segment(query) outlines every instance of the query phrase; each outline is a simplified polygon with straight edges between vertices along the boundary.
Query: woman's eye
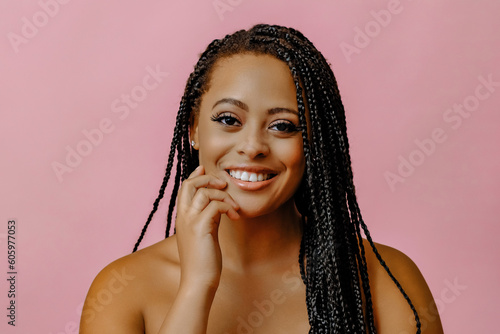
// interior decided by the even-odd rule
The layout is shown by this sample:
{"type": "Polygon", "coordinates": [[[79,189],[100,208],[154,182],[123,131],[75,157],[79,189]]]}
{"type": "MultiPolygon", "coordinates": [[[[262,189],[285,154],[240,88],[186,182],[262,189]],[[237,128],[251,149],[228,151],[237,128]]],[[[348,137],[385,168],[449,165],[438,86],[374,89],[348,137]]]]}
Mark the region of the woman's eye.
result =
{"type": "Polygon", "coordinates": [[[300,129],[292,123],[287,121],[280,121],[282,122],[277,122],[271,125],[270,126],[269,128],[276,131],[280,132],[289,133],[293,133],[299,131],[300,129]]]}
{"type": "Polygon", "coordinates": [[[240,123],[237,118],[236,118],[229,114],[223,113],[224,114],[214,115],[211,118],[212,121],[220,123],[224,125],[230,126],[237,125],[240,123]]]}

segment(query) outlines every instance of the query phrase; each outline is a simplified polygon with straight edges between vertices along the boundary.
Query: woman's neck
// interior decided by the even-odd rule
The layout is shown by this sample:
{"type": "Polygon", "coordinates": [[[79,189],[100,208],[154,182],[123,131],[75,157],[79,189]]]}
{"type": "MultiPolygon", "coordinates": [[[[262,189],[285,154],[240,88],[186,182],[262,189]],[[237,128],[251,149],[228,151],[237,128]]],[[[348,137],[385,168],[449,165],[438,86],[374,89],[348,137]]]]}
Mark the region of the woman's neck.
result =
{"type": "Polygon", "coordinates": [[[219,231],[219,241],[224,261],[224,267],[242,273],[257,273],[262,270],[267,271],[278,266],[286,266],[297,261],[302,235],[302,220],[292,201],[278,210],[266,215],[253,218],[243,218],[237,221],[231,221],[226,215],[222,216],[219,231]]]}

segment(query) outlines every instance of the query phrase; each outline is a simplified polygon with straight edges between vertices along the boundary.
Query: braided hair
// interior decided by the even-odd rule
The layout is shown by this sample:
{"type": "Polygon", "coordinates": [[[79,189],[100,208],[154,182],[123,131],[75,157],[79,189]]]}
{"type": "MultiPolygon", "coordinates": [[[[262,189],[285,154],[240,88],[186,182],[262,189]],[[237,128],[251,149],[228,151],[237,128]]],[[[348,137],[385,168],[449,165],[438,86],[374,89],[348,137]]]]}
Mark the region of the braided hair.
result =
{"type": "Polygon", "coordinates": [[[294,29],[274,25],[258,24],[248,30],[241,30],[211,42],[202,54],[187,82],[178,112],[165,175],[159,193],[139,238],[134,247],[133,252],[138,248],[163,196],[175,161],[176,165],[173,188],[169,203],[165,237],[169,236],[175,202],[181,181],[185,180],[198,165],[198,152],[191,147],[189,133],[192,114],[197,112],[203,94],[208,90],[213,66],[219,59],[242,53],[271,55],[288,65],[295,84],[306,167],[302,182],[295,196],[295,203],[304,220],[304,231],[298,256],[301,276],[306,288],[306,301],[311,333],[376,333],[365,251],[362,238],[363,231],[373,251],[412,309],[417,325],[417,334],[421,332],[421,324],[416,310],[408,296],[381,257],[361,216],[355,195],[347,135],[345,114],[334,74],[325,58],[303,34],[294,29]],[[307,133],[306,107],[311,131],[307,133]]]}

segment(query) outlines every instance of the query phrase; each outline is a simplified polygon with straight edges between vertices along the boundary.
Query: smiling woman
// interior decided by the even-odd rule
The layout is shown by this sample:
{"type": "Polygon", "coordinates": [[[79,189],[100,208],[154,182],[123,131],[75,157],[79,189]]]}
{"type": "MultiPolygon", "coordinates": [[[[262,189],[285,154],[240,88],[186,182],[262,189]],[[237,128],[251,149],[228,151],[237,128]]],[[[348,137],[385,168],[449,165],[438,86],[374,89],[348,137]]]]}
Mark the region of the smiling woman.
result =
{"type": "Polygon", "coordinates": [[[199,152],[199,161],[205,168],[206,174],[214,175],[228,184],[225,190],[239,205],[239,215],[247,217],[257,217],[272,213],[278,216],[293,207],[293,196],[297,189],[304,173],[305,163],[294,82],[289,70],[285,63],[269,55],[241,54],[222,59],[215,65],[210,83],[210,88],[204,95],[200,105],[199,111],[195,113],[191,135],[199,152]]]}
{"type": "Polygon", "coordinates": [[[421,323],[419,313],[435,310],[435,304],[423,277],[412,261],[399,251],[373,242],[360,213],[355,196],[346,131],[344,110],[333,74],[327,62],[308,39],[296,30],[278,26],[258,25],[247,31],[243,30],[211,43],[202,55],[188,81],[180,105],[165,176],[157,199],[132,254],[117,260],[101,271],[90,288],[82,315],[81,333],[409,333],[443,333],[438,315],[421,323]],[[164,193],[176,157],[177,162],[166,230],[168,237],[174,208],[177,203],[176,233],[155,245],[136,251],[164,193]],[[120,271],[134,279],[96,311],[93,303],[120,271]]]}

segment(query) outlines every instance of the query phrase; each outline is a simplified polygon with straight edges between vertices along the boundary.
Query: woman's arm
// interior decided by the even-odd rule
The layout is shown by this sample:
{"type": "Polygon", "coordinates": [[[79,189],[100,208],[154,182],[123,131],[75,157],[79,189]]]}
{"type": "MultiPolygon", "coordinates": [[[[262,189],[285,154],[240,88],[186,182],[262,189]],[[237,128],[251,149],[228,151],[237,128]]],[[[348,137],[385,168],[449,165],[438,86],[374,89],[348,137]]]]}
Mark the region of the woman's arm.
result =
{"type": "Polygon", "coordinates": [[[182,185],[177,199],[178,208],[176,222],[176,234],[181,273],[179,290],[170,310],[166,316],[158,334],[172,334],[176,333],[195,334],[206,334],[209,313],[217,289],[219,284],[222,267],[222,258],[218,238],[218,231],[221,215],[226,213],[230,219],[238,219],[238,206],[226,192],[222,191],[228,184],[210,175],[205,175],[203,166],[199,166],[182,185]]]}
{"type": "Polygon", "coordinates": [[[140,294],[135,283],[136,276],[126,264],[126,260],[121,259],[112,263],[106,267],[97,275],[92,284],[87,295],[82,312],[80,324],[80,334],[106,333],[134,334],[144,333],[144,324],[140,306],[140,294]]]}
{"type": "Polygon", "coordinates": [[[181,287],[171,308],[166,316],[158,334],[179,333],[196,333],[205,334],[207,329],[209,312],[211,307],[216,290],[203,287],[189,287],[183,288],[181,287]]]}

